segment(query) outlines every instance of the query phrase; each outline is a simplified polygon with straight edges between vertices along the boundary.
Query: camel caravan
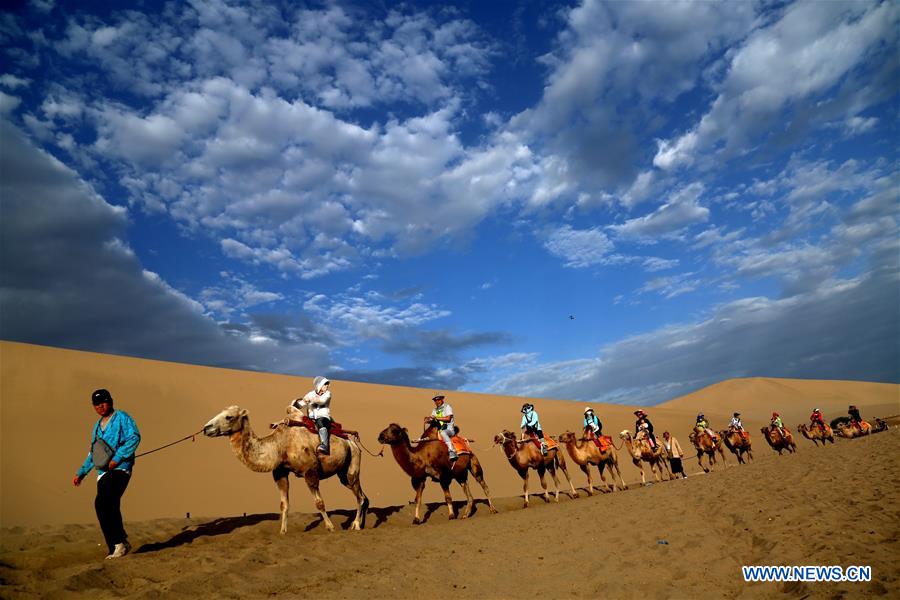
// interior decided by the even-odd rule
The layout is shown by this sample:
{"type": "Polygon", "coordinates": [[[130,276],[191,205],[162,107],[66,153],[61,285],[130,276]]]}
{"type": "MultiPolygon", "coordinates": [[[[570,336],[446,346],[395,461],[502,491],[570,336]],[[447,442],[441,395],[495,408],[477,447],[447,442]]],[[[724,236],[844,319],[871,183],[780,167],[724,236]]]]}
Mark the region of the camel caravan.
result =
{"type": "MultiPolygon", "coordinates": [[[[364,526],[369,503],[360,483],[363,446],[356,431],[346,430],[330,416],[330,382],[324,377],[316,377],[312,391],[287,406],[287,418],[269,425],[271,432],[262,438],[254,433],[247,410],[230,405],[207,422],[201,431],[208,437],[227,437],[235,457],[252,471],[271,472],[280,496],[280,534],[286,534],[289,505],[289,474],[304,479],[327,531],[335,530],[318,487],[320,482],[335,475],[356,499],[357,512],[349,528],[360,531],[364,526]]],[[[503,429],[493,440],[523,482],[524,509],[529,507],[529,474],[533,469],[539,476],[544,502],[552,502],[546,478],[548,471],[554,483],[554,501],[559,502],[560,491],[559,470],[566,477],[569,498],[580,497],[568,472],[566,454],[586,475],[588,496],[595,494],[591,467],[596,467],[603,486],[596,488],[605,493],[628,489],[619,467],[619,451],[624,450],[640,473],[642,485],[649,485],[645,471],[645,462],[656,482],[687,477],[682,465],[683,452],[677,440],[666,431],[658,440],[646,412],[636,409],[635,432],[626,429],[618,434],[623,444],[617,447],[610,436],[602,434],[602,424],[591,407],[585,409],[581,436],[569,430],[555,438],[544,435],[535,407],[528,402],[522,406],[521,435],[503,429]]],[[[437,482],[443,491],[449,519],[457,518],[450,491],[451,483],[458,482],[467,500],[458,517],[466,520],[473,512],[474,500],[468,484],[470,475],[481,485],[490,513],[497,513],[482,467],[468,439],[461,436],[452,409],[442,394],[433,397],[434,409],[425,419],[421,437],[411,440],[407,429],[394,422],[378,434],[378,442],[389,447],[399,467],[409,478],[415,494],[413,524],[423,523],[422,498],[427,480],[437,482]]],[[[689,437],[701,469],[707,473],[721,460],[723,468],[727,468],[724,447],[732,453],[740,464],[753,459],[750,435],[744,428],[737,411],[726,430],[714,431],[702,413],[698,415],[689,437]]],[[[815,409],[810,417],[810,425],[801,424],[796,429],[816,445],[835,442],[834,437],[853,438],[888,429],[886,421],[875,418],[875,427],[862,420],[856,407],[851,405],[848,414],[827,425],[820,410],[815,409]]],[[[777,454],[797,452],[792,434],[775,411],[769,425],[760,431],[777,454]]]]}

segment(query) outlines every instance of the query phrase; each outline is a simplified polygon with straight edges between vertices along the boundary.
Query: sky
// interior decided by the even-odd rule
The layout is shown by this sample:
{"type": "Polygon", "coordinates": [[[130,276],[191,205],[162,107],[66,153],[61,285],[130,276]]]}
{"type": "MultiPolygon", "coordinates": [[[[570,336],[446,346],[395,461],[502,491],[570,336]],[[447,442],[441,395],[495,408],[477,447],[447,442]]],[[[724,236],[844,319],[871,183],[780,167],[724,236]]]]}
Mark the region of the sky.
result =
{"type": "Polygon", "coordinates": [[[900,381],[900,277],[898,111],[900,5],[895,2],[547,2],[535,0],[449,3],[191,1],[114,3],[37,1],[6,6],[0,22],[0,339],[203,365],[447,390],[652,405],[734,376],[900,381]]]}

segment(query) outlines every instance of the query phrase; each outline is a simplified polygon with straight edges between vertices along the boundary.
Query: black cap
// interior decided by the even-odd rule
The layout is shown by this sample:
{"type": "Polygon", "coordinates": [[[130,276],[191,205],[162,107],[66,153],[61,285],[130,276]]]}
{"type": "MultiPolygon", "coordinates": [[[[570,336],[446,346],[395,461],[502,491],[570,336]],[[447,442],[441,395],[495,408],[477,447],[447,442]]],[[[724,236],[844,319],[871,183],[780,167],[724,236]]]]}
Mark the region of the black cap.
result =
{"type": "Polygon", "coordinates": [[[435,395],[432,399],[433,401],[444,400],[445,396],[443,395],[435,395]]]}
{"type": "Polygon", "coordinates": [[[112,403],[113,400],[108,390],[104,389],[97,389],[92,393],[91,400],[93,405],[95,406],[105,402],[112,403]]]}

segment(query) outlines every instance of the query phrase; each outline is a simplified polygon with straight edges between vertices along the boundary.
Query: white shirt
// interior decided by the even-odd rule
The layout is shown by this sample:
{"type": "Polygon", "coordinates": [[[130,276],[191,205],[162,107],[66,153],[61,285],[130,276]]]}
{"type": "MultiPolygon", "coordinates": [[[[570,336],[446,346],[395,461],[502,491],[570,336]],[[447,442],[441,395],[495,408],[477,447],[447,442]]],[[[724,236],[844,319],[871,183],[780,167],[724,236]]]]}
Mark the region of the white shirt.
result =
{"type": "Polygon", "coordinates": [[[441,422],[441,429],[447,429],[451,428],[455,430],[455,420],[451,406],[445,402],[439,407],[434,408],[431,414],[432,417],[450,417],[450,422],[441,422]]]}
{"type": "Polygon", "coordinates": [[[293,403],[294,406],[300,410],[309,405],[309,417],[314,420],[318,418],[331,418],[330,409],[331,392],[330,390],[320,395],[313,391],[308,392],[302,399],[293,403]]]}

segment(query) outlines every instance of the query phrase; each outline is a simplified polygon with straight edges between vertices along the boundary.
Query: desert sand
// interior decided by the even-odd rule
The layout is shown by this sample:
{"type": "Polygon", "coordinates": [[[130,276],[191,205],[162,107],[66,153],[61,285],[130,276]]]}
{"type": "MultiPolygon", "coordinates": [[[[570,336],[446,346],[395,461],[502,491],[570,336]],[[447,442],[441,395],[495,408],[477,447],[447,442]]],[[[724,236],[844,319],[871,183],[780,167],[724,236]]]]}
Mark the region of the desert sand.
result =
{"type": "MultiPolygon", "coordinates": [[[[687,436],[695,413],[703,409],[716,428],[724,428],[731,411],[740,409],[753,436],[756,461],[739,467],[729,454],[727,467],[702,476],[693,457],[685,460],[690,478],[640,488],[638,470],[622,459],[620,463],[631,490],[586,498],[584,475],[570,463],[570,472],[583,497],[549,504],[533,497],[531,509],[521,510],[521,481],[490,440],[502,428],[516,429],[523,399],[448,391],[464,434],[472,438],[500,512],[491,516],[482,502],[469,520],[448,521],[437,484],[427,487],[428,517],[424,525],[412,526],[410,483],[391,457],[364,456],[362,482],[372,506],[364,532],[342,531],[351,521],[351,494],[334,480],[322,485],[324,499],[340,531],[325,532],[302,480],[292,479],[292,509],[287,536],[278,536],[277,492],[269,474],[250,472],[233,457],[226,440],[198,438],[139,459],[122,508],[135,553],[118,561],[102,561],[105,550],[93,513],[93,475],[75,490],[70,479],[86,453],[93,416],[88,397],[97,386],[110,388],[118,408],[131,413],[143,432],[140,453],[193,433],[223,407],[236,403],[248,409],[255,430],[265,436],[268,422],[281,418],[289,401],[309,390],[311,379],[174,364],[4,342],[0,343],[0,527],[0,595],[5,597],[122,596],[197,596],[256,597],[274,594],[337,597],[511,597],[525,594],[576,597],[783,597],[834,597],[896,593],[900,580],[900,533],[900,429],[819,448],[798,436],[798,455],[777,456],[757,433],[773,408],[779,410],[792,430],[817,405],[829,419],[844,413],[849,402],[857,404],[866,418],[900,413],[900,386],[884,384],[766,379],[730,380],[647,410],[659,431],[669,429],[692,455],[687,436]],[[799,564],[872,565],[873,583],[744,584],[740,574],[741,564],[799,564]]],[[[392,421],[417,431],[436,391],[334,381],[334,417],[359,432],[366,447],[378,452],[377,432],[392,421]]],[[[534,400],[548,434],[579,428],[583,404],[562,400],[534,400]]],[[[594,405],[607,433],[633,427],[632,406],[594,405]]]]}

